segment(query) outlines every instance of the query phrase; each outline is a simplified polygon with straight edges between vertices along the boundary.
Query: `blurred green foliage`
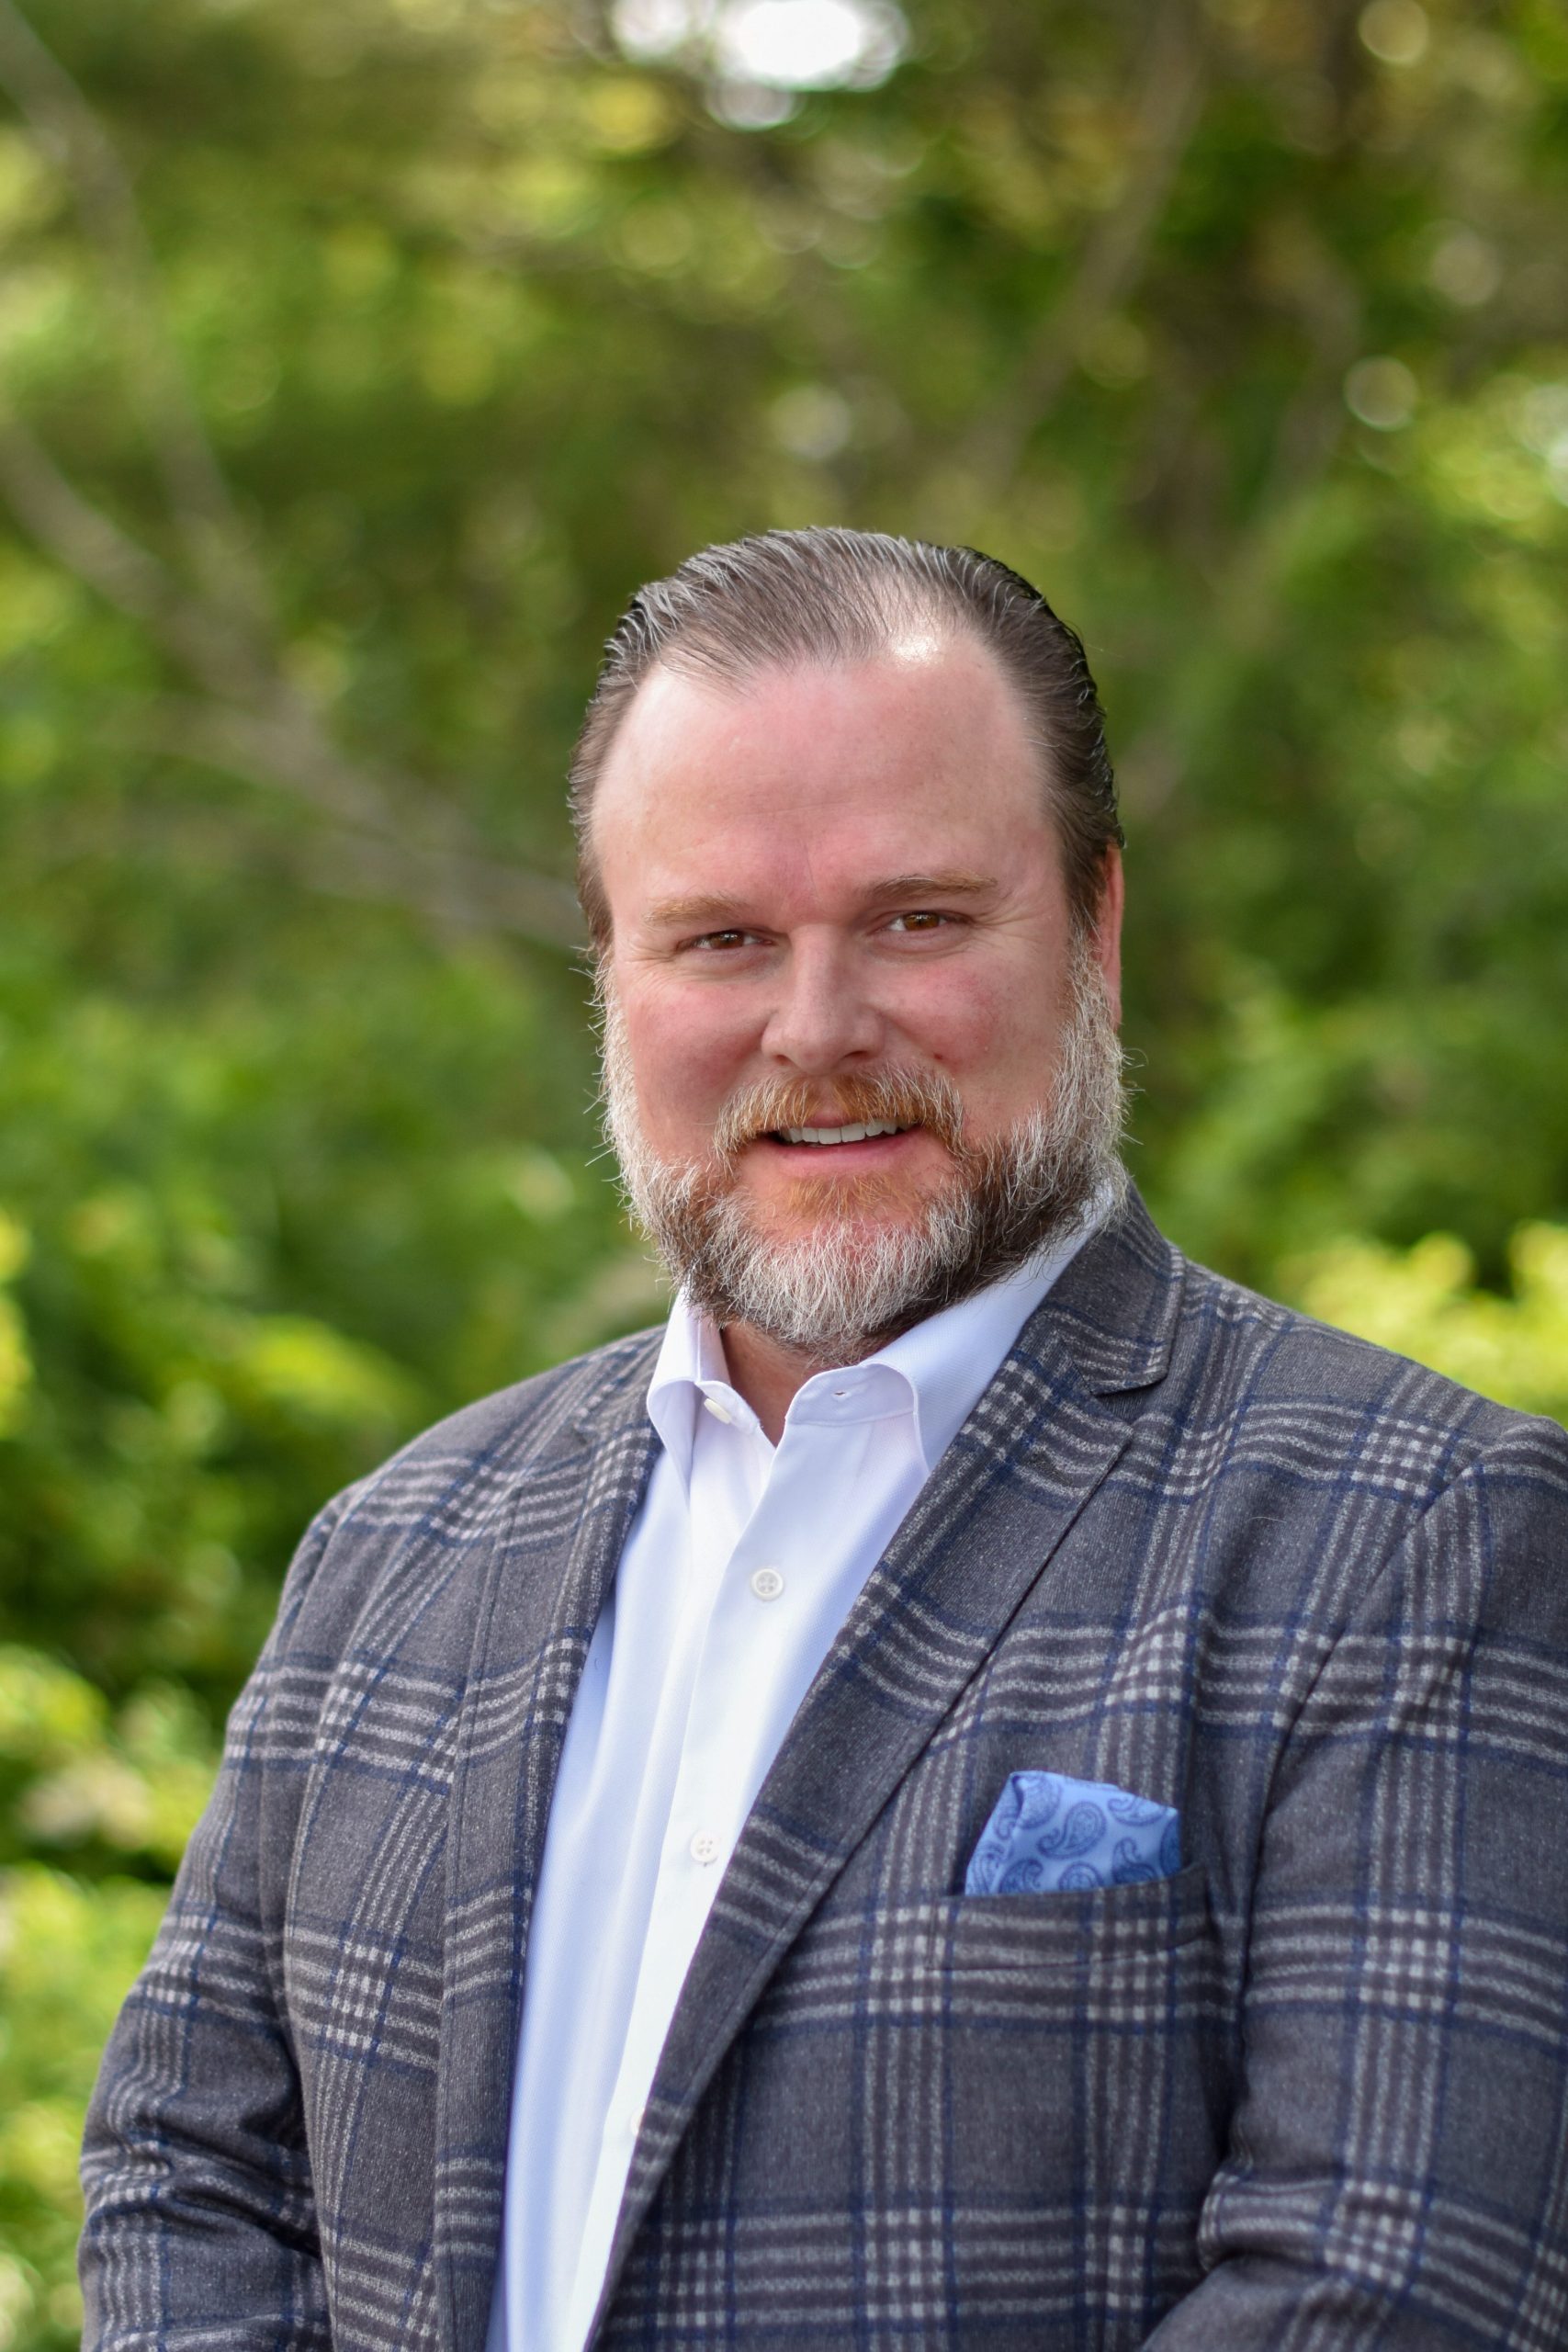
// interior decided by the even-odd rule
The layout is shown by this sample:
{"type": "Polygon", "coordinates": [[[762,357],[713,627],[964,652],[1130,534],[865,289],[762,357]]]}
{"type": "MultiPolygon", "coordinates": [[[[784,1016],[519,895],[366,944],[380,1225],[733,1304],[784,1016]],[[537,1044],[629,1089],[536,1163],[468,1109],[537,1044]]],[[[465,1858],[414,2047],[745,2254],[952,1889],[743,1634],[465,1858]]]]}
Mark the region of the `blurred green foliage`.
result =
{"type": "Polygon", "coordinates": [[[1132,843],[1128,1036],[1141,1058],[1137,1172],[1168,1227],[1192,1251],[1516,1402],[1568,1417],[1568,24],[1554,0],[779,0],[865,39],[851,62],[781,72],[740,0],[0,0],[0,2347],[71,2342],[72,2147],[96,2052],[208,1779],[219,1720],[263,1634],[288,1546],[321,1498],[434,1415],[658,1311],[593,1149],[592,1042],[574,941],[560,777],[599,642],[632,586],[716,536],[831,519],[975,541],[1019,566],[1084,630],[1109,706],[1132,843]]]}
{"type": "Polygon", "coordinates": [[[1370,1238],[1348,1239],[1294,1270],[1301,1302],[1314,1315],[1433,1367],[1467,1385],[1511,1405],[1568,1422],[1568,1228],[1532,1222],[1517,1228],[1510,1253],[1515,1288],[1509,1297],[1475,1288],[1475,1259],[1462,1242],[1451,1235],[1434,1234],[1403,1253],[1370,1238]]]}

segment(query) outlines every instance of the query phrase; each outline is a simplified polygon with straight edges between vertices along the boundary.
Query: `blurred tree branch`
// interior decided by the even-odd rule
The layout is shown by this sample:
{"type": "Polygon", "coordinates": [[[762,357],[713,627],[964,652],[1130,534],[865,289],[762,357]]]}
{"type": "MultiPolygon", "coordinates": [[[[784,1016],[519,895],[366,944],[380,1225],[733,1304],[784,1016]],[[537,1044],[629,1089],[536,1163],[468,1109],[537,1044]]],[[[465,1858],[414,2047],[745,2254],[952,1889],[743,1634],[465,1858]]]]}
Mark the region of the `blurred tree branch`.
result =
{"type": "MultiPolygon", "coordinates": [[[[531,899],[534,877],[516,869],[472,865],[322,816],[303,838],[239,822],[231,810],[188,805],[96,809],[90,821],[56,812],[27,850],[34,870],[53,870],[85,862],[134,865],[165,876],[175,866],[203,879],[270,869],[290,884],[324,896],[394,905],[418,913],[441,933],[474,930],[544,937],[553,921],[562,922],[561,946],[575,944],[564,924],[578,910],[531,899]]],[[[187,739],[169,712],[160,712],[159,721],[115,739],[132,752],[154,752],[241,769],[238,753],[231,763],[198,736],[187,739]]]]}
{"type": "Polygon", "coordinates": [[[111,142],[83,93],[10,0],[0,0],[0,80],[40,144],[65,175],[87,235],[102,258],[106,285],[116,309],[142,423],[185,548],[205,587],[231,608],[231,617],[265,626],[265,593],[220,466],[212,451],[164,324],[155,267],[130,180],[111,142]]]}
{"type": "Polygon", "coordinates": [[[1127,175],[1119,198],[1086,239],[1072,277],[994,403],[974,420],[959,448],[956,471],[970,494],[990,502],[1004,495],[1019,473],[1031,437],[1046,417],[1089,345],[1095,330],[1128,299],[1144,271],[1164,204],[1201,113],[1209,65],[1203,28],[1187,0],[1171,0],[1154,14],[1134,113],[1127,175]]]}
{"type": "Polygon", "coordinates": [[[1269,457],[1244,528],[1236,532],[1206,585],[1211,619],[1202,652],[1190,659],[1159,718],[1134,739],[1118,761],[1121,793],[1128,814],[1148,820],[1167,804],[1223,729],[1243,684],[1276,636],[1301,549],[1303,531],[1316,516],[1316,495],[1342,444],[1345,415],[1341,379],[1359,344],[1363,310],[1356,285],[1322,236],[1304,217],[1292,223],[1291,299],[1312,358],[1302,383],[1279,410],[1269,457]]]}
{"type": "Polygon", "coordinates": [[[455,792],[343,753],[320,714],[287,673],[267,588],[164,321],[155,267],[127,173],[84,94],[10,0],[0,0],[0,79],[41,146],[63,170],[119,310],[130,371],[177,543],[191,571],[188,582],[84,497],[11,406],[0,399],[0,487],[22,526],[69,574],[140,624],[204,693],[205,703],[165,710],[152,731],[164,750],[290,795],[336,828],[320,841],[322,886],[340,892],[357,855],[370,896],[391,896],[439,922],[506,931],[554,948],[578,946],[582,928],[573,892],[557,878],[500,860],[462,814],[455,792]]]}

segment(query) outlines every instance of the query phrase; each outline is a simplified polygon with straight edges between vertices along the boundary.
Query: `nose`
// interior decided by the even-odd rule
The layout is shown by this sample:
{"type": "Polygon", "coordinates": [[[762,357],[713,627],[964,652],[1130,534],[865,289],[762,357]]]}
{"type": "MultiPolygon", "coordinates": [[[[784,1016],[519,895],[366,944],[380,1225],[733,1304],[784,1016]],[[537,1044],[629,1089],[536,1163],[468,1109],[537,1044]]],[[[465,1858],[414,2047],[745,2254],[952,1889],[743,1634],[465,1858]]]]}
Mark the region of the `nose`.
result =
{"type": "Polygon", "coordinates": [[[855,959],[831,939],[796,933],[781,970],[779,991],[760,1040],[767,1057],[805,1077],[827,1076],[846,1063],[875,1057],[882,1050],[885,1022],[857,973],[855,959]]]}

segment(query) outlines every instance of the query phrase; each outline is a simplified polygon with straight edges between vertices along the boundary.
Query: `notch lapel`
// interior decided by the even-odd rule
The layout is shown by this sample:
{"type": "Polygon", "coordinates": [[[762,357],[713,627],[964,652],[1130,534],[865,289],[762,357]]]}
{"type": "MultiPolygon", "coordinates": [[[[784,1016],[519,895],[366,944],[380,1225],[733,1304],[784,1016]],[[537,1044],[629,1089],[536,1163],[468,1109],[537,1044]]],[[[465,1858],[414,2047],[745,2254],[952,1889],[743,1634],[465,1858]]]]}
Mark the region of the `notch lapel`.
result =
{"type": "Polygon", "coordinates": [[[475,1638],[460,1713],[448,1838],[443,1988],[436,2098],[436,2157],[433,2259],[443,2342],[451,2348],[484,2343],[501,2224],[510,2104],[530,1917],[564,1734],[590,1642],[650,1468],[658,1440],[646,1416],[646,1388],[658,1338],[624,1358],[612,1391],[595,1397],[537,1460],[520,1473],[475,1580],[475,1638]]]}
{"type": "Polygon", "coordinates": [[[1133,1434],[1131,1418],[1101,1399],[1163,1377],[1180,1292],[1180,1262],[1134,1196],[1115,1225],[1085,1246],[1027,1325],[862,1591],[799,1710],[738,1842],[678,2001],[632,2163],[591,2346],[637,2231],[701,2097],[786,1952],[847,1860],[1001,1637],[1077,1517],[1118,1460],[1133,1434]]]}

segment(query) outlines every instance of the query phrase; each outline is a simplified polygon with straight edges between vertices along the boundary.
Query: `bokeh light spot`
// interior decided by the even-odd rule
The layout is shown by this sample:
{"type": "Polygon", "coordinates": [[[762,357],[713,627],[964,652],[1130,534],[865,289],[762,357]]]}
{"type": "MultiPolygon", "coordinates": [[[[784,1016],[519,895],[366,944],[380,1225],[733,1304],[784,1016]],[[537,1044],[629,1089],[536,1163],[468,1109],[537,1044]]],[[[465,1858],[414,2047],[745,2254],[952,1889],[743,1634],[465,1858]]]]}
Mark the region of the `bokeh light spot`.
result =
{"type": "Polygon", "coordinates": [[[837,455],[849,442],[852,426],[852,412],[841,395],[827,385],[803,383],[782,393],[772,404],[771,421],[775,439],[790,453],[808,462],[822,462],[837,455]]]}
{"type": "Polygon", "coordinates": [[[1413,373],[1402,361],[1387,356],[1372,356],[1358,362],[1347,374],[1344,386],[1346,404],[1359,422],[1379,431],[1393,431],[1409,424],[1416,404],[1417,388],[1413,373]]]}
{"type": "Polygon", "coordinates": [[[1449,227],[1434,248],[1427,270],[1428,281],[1436,291],[1459,307],[1476,307],[1488,300],[1501,284],[1502,269],[1495,249],[1473,231],[1461,224],[1449,227]]]}
{"type": "Polygon", "coordinates": [[[645,62],[685,62],[713,80],[723,103],[718,110],[741,128],[781,119],[788,107],[768,102],[761,93],[871,87],[885,80],[906,52],[908,27],[892,0],[615,0],[611,17],[616,40],[626,56],[645,62]]]}
{"type": "Polygon", "coordinates": [[[1417,62],[1427,47],[1431,29],[1426,10],[1417,0],[1371,0],[1359,19],[1359,31],[1364,46],[1383,63],[1404,67],[1417,62]]]}

